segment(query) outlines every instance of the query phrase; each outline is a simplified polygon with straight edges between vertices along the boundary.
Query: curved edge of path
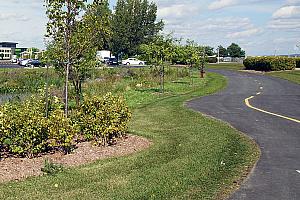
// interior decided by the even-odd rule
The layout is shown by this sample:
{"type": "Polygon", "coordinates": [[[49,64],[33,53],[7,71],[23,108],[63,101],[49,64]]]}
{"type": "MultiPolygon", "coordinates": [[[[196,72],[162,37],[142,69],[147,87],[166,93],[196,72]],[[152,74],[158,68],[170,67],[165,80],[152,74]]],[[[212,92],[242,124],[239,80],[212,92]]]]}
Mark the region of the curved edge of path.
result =
{"type": "Polygon", "coordinates": [[[193,99],[193,100],[186,102],[186,106],[194,110],[217,119],[227,122],[236,129],[253,139],[259,145],[261,152],[261,157],[253,169],[249,176],[237,191],[235,191],[229,199],[236,200],[293,200],[300,199],[300,123],[296,123],[300,118],[300,85],[295,84],[285,80],[267,76],[242,72],[219,70],[210,70],[223,75],[228,78],[228,85],[226,89],[213,95],[193,99]],[[294,121],[288,119],[295,119],[294,121]],[[279,117],[283,116],[287,118],[279,117]]]}

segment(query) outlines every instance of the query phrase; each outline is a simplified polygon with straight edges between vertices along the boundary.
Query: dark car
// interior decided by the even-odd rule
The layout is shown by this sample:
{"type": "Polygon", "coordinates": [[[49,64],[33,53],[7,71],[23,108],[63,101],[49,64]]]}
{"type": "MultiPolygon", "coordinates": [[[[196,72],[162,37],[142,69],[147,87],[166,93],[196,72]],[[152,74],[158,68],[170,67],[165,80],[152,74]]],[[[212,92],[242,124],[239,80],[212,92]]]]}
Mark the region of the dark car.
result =
{"type": "Polygon", "coordinates": [[[106,64],[111,65],[118,65],[119,63],[118,64],[118,59],[116,58],[109,58],[107,62],[106,63],[106,64]]]}
{"type": "Polygon", "coordinates": [[[26,65],[28,67],[40,67],[41,66],[41,62],[38,60],[33,60],[29,61],[26,65]]]}

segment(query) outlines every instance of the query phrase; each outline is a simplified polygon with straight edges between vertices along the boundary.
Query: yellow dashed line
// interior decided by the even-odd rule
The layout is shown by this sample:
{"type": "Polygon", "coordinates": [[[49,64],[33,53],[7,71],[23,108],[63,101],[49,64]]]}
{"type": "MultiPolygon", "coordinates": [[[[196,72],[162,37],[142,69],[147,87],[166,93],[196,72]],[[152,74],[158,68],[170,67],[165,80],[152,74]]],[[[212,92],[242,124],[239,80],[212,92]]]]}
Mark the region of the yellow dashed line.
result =
{"type": "Polygon", "coordinates": [[[250,97],[245,99],[245,103],[248,107],[261,112],[271,115],[279,117],[285,119],[296,122],[296,123],[300,123],[300,120],[288,117],[274,113],[260,109],[253,106],[249,103],[249,100],[255,97],[253,96],[250,97]]]}

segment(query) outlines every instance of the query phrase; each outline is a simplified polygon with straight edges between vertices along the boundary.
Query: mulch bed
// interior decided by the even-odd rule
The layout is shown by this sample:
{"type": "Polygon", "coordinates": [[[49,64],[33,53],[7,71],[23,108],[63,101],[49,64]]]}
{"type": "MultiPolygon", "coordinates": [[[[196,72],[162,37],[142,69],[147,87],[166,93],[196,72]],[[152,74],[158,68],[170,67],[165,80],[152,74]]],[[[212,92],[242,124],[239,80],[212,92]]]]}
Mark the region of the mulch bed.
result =
{"type": "Polygon", "coordinates": [[[45,159],[49,159],[49,161],[68,167],[78,166],[84,164],[90,163],[100,159],[105,159],[105,158],[122,156],[134,153],[147,148],[151,145],[150,141],[144,138],[137,136],[129,135],[125,138],[119,139],[116,145],[103,147],[98,147],[94,146],[89,142],[83,142],[77,145],[77,147],[73,153],[65,155],[59,152],[52,154],[47,154],[40,157],[30,159],[28,158],[5,158],[0,161],[0,183],[2,183],[14,180],[21,180],[26,178],[30,176],[38,176],[44,173],[40,170],[44,165],[45,159]]]}

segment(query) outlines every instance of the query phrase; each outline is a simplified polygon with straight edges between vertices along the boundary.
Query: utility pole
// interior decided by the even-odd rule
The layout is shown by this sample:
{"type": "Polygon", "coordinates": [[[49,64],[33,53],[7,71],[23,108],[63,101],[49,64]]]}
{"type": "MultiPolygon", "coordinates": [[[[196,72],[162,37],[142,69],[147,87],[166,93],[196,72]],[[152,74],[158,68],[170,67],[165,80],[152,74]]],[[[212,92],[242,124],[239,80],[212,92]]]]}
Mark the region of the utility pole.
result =
{"type": "Polygon", "coordinates": [[[217,48],[218,52],[217,50],[218,54],[218,59],[217,64],[221,63],[220,62],[220,47],[217,48]]]}

